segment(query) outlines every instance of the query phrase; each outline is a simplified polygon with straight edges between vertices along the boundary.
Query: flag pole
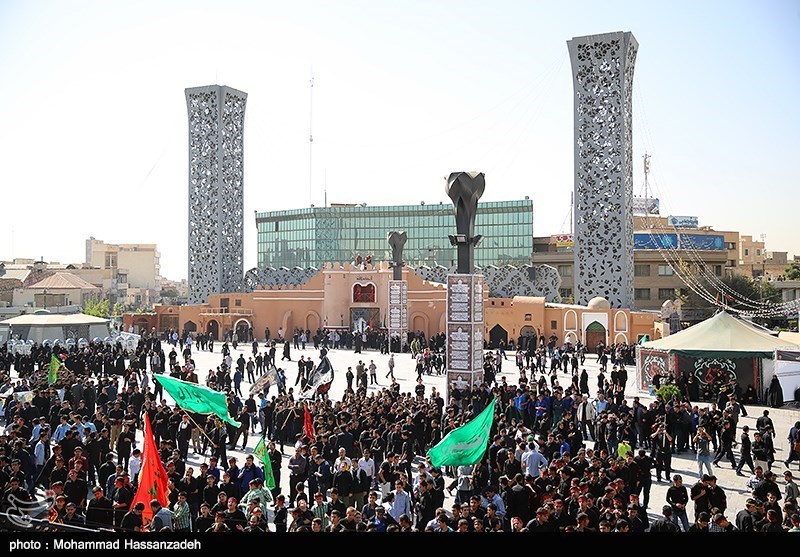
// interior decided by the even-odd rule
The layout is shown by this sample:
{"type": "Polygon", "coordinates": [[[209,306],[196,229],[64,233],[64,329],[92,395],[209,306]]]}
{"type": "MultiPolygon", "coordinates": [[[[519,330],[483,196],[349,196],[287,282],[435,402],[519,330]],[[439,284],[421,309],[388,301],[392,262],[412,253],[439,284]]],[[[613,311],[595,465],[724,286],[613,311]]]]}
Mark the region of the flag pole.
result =
{"type": "Polygon", "coordinates": [[[207,438],[214,448],[217,448],[217,444],[211,439],[205,431],[192,417],[190,413],[185,410],[183,410],[184,414],[186,414],[189,418],[206,438],[207,438]]]}

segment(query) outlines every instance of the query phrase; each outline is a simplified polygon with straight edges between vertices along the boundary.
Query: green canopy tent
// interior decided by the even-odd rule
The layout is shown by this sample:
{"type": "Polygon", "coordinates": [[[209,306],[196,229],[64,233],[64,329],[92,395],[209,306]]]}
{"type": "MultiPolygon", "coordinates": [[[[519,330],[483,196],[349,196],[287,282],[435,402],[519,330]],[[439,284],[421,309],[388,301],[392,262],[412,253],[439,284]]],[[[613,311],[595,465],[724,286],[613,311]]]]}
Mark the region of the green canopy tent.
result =
{"type": "Polygon", "coordinates": [[[637,355],[637,373],[641,390],[648,390],[654,373],[670,374],[679,379],[692,375],[702,384],[712,383],[715,379],[734,380],[744,389],[748,384],[753,385],[759,393],[768,385],[773,373],[773,360],[775,349],[787,347],[787,343],[726,312],[720,312],[707,320],[664,338],[642,343],[637,355]]]}

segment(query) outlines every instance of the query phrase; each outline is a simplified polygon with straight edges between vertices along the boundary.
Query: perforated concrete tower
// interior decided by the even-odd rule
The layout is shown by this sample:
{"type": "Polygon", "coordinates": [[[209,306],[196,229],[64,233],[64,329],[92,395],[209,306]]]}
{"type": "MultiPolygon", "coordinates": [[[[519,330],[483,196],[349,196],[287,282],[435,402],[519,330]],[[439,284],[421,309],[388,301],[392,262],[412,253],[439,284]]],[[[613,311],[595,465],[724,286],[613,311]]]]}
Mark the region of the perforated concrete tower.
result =
{"type": "Polygon", "coordinates": [[[189,130],[189,157],[188,266],[189,304],[206,303],[209,294],[240,291],[243,277],[243,129],[247,94],[226,86],[212,85],[185,89],[189,130]]]}
{"type": "Polygon", "coordinates": [[[613,307],[632,307],[634,299],[633,274],[633,217],[632,146],[632,91],[634,67],[638,44],[630,31],[577,37],[567,42],[571,59],[574,89],[574,120],[575,134],[574,157],[575,172],[574,193],[574,279],[576,303],[584,305],[597,295],[606,298],[613,307]]]}

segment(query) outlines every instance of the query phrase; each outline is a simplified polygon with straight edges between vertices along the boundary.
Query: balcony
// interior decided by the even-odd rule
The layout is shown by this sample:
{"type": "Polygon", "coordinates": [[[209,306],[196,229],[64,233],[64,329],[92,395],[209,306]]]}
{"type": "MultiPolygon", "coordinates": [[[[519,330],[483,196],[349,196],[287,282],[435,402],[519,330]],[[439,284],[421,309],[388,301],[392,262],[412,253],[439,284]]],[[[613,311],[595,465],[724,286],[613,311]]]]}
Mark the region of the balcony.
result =
{"type": "Polygon", "coordinates": [[[238,308],[217,307],[215,308],[207,308],[200,311],[200,315],[227,315],[248,316],[252,316],[254,313],[252,309],[238,308]]]}

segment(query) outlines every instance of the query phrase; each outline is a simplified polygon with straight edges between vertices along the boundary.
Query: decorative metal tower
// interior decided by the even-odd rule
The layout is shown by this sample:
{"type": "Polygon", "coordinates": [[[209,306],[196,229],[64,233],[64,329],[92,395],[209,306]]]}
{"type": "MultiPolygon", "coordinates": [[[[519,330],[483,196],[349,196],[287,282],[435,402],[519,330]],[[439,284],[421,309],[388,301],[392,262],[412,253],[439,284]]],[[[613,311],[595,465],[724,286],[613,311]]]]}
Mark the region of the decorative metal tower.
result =
{"type": "Polygon", "coordinates": [[[212,85],[185,89],[189,129],[189,159],[188,266],[189,304],[207,303],[209,294],[240,291],[243,275],[243,130],[247,94],[226,86],[212,85]]]}
{"type": "Polygon", "coordinates": [[[575,171],[574,194],[574,280],[577,303],[586,305],[593,297],[604,296],[613,307],[632,307],[634,299],[633,274],[632,92],[634,68],[638,44],[630,31],[577,37],[567,42],[571,59],[574,87],[574,117],[575,135],[574,158],[575,171]]]}

